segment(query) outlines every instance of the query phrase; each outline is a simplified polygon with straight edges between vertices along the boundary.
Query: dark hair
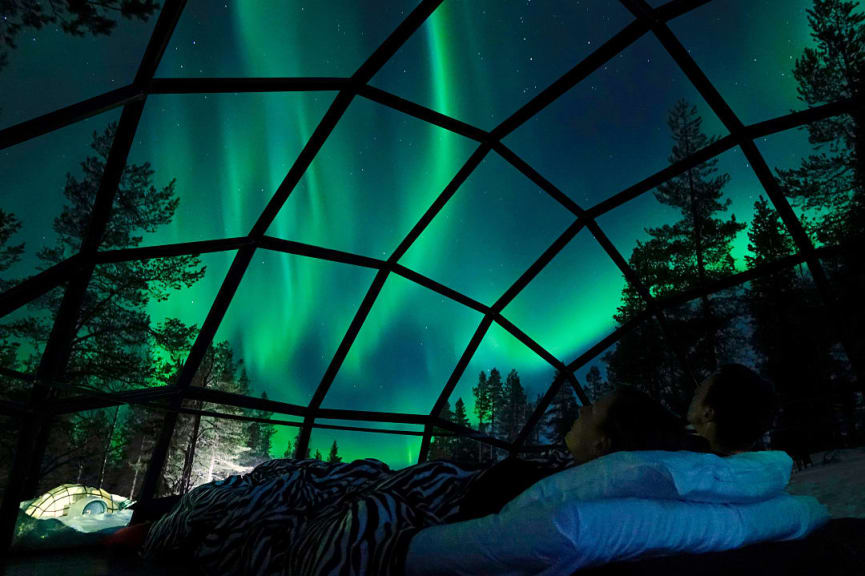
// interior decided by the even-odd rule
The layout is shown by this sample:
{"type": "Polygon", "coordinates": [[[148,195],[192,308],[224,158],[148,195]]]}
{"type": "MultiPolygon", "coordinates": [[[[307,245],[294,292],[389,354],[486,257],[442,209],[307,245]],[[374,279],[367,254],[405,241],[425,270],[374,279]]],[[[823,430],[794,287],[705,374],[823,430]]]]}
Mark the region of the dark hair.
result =
{"type": "Polygon", "coordinates": [[[775,411],[775,399],[771,384],[745,365],[732,363],[723,365],[712,377],[712,381],[704,397],[704,404],[714,410],[714,419],[717,431],[717,441],[719,445],[731,450],[749,450],[770,426],[775,411]]]}
{"type": "Polygon", "coordinates": [[[615,391],[605,419],[600,425],[601,431],[611,440],[611,451],[666,450],[678,450],[682,448],[685,434],[684,423],[667,410],[659,403],[646,394],[632,387],[620,387],[615,391]]]}

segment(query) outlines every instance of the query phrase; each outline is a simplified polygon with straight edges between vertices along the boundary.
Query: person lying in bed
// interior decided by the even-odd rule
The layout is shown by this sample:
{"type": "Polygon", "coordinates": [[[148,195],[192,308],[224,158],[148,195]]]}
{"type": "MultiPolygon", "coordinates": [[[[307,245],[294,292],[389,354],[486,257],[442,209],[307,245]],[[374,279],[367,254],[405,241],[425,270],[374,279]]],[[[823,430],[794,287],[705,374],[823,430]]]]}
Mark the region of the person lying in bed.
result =
{"type": "Polygon", "coordinates": [[[686,435],[684,425],[679,419],[646,394],[630,387],[622,387],[593,404],[582,406],[578,417],[564,439],[566,449],[543,462],[509,458],[482,472],[469,488],[462,502],[457,520],[464,520],[498,512],[504,505],[540,479],[572,466],[582,464],[604,455],[618,451],[659,450],[682,450],[686,435]]]}
{"type": "Polygon", "coordinates": [[[697,435],[706,439],[712,452],[721,455],[729,455],[753,449],[770,425],[774,414],[775,399],[771,385],[752,370],[741,364],[726,364],[700,384],[696,390],[686,416],[697,435]]]}

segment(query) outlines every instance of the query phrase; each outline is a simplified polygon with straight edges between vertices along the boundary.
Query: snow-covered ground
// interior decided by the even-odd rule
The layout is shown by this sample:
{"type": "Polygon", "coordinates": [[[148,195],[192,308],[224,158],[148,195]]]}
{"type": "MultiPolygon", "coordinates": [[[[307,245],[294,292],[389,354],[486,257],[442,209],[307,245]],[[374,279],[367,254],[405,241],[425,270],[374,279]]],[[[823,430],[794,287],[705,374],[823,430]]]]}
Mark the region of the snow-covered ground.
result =
{"type": "Polygon", "coordinates": [[[816,453],[811,455],[814,465],[800,472],[793,471],[788,491],[792,494],[809,495],[815,497],[827,507],[833,518],[841,518],[850,517],[865,518],[865,447],[835,451],[833,459],[824,464],[824,453],[816,453]]]}

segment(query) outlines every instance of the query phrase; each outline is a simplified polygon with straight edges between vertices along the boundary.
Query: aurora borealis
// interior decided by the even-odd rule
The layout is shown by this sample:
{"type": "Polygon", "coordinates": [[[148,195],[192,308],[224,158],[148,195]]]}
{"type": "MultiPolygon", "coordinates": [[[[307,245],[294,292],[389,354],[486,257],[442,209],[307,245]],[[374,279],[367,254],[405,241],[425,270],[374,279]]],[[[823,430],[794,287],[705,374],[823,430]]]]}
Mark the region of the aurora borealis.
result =
{"type": "MultiPolygon", "coordinates": [[[[371,81],[373,86],[490,130],[632,20],[617,1],[446,1],[371,81]]],[[[330,92],[149,96],[129,161],[152,163],[159,184],[175,179],[181,205],[171,225],[145,238],[152,245],[246,235],[336,94],[330,92]]],[[[476,148],[477,143],[357,96],[269,229],[268,235],[386,259],[476,148]]],[[[649,33],[505,139],[504,143],[585,209],[667,166],[671,143],[665,114],[678,98],[697,104],[707,134],[726,135],[723,127],[655,37],[649,33]]],[[[157,73],[161,77],[273,76],[349,76],[414,7],[415,2],[272,2],[190,1],[157,73]]],[[[375,275],[369,269],[258,250],[218,332],[243,359],[256,392],[284,402],[307,403],[375,275]]],[[[492,151],[404,256],[401,263],[490,306],[573,221],[573,216],[492,151]]],[[[481,319],[481,314],[391,274],[336,377],[323,407],[428,413],[481,319]]],[[[809,40],[805,11],[811,0],[715,0],[669,24],[744,123],[764,120],[800,108],[791,66],[809,40]]],[[[73,38],[48,28],[23,40],[0,77],[0,128],[130,82],[155,19],[145,23],[122,22],[110,38],[73,38]]],[[[504,315],[562,361],[569,362],[611,331],[623,284],[621,273],[584,229],[504,311],[504,315]]],[[[0,152],[2,207],[20,216],[27,255],[9,277],[33,273],[39,248],[52,242],[51,222],[60,210],[65,176],[86,156],[89,134],[120,114],[116,110],[0,152]]],[[[450,400],[462,395],[471,413],[471,384],[481,369],[518,370],[531,400],[552,381],[552,367],[499,326],[492,325],[450,400]]],[[[598,223],[626,259],[646,228],[671,222],[676,216],[649,193],[599,218],[598,223]]],[[[209,271],[201,282],[150,308],[153,323],[172,315],[201,326],[234,253],[203,255],[209,271]]],[[[374,456],[399,466],[417,457],[420,437],[388,435],[366,441],[363,433],[314,430],[311,447],[325,452],[335,437],[346,457],[374,456]]],[[[747,222],[762,188],[737,147],[719,157],[719,170],[732,176],[725,190],[737,219],[747,222]]],[[[793,131],[757,142],[771,167],[788,167],[809,150],[804,133],[793,131]]],[[[733,251],[741,268],[748,244],[743,232],[733,251]]],[[[273,449],[279,452],[295,429],[281,428],[273,449]]]]}

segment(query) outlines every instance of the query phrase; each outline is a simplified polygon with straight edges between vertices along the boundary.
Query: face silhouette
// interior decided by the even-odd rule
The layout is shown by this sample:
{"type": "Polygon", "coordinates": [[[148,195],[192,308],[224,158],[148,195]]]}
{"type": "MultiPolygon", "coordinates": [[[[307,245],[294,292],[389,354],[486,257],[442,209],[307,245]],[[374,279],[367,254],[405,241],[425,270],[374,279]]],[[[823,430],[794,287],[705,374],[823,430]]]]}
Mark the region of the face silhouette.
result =
{"type": "Polygon", "coordinates": [[[594,404],[587,405],[580,407],[579,416],[565,437],[565,443],[577,463],[584,463],[608,453],[610,449],[610,440],[603,431],[603,426],[608,416],[608,411],[615,398],[615,394],[609,394],[594,404]]]}

